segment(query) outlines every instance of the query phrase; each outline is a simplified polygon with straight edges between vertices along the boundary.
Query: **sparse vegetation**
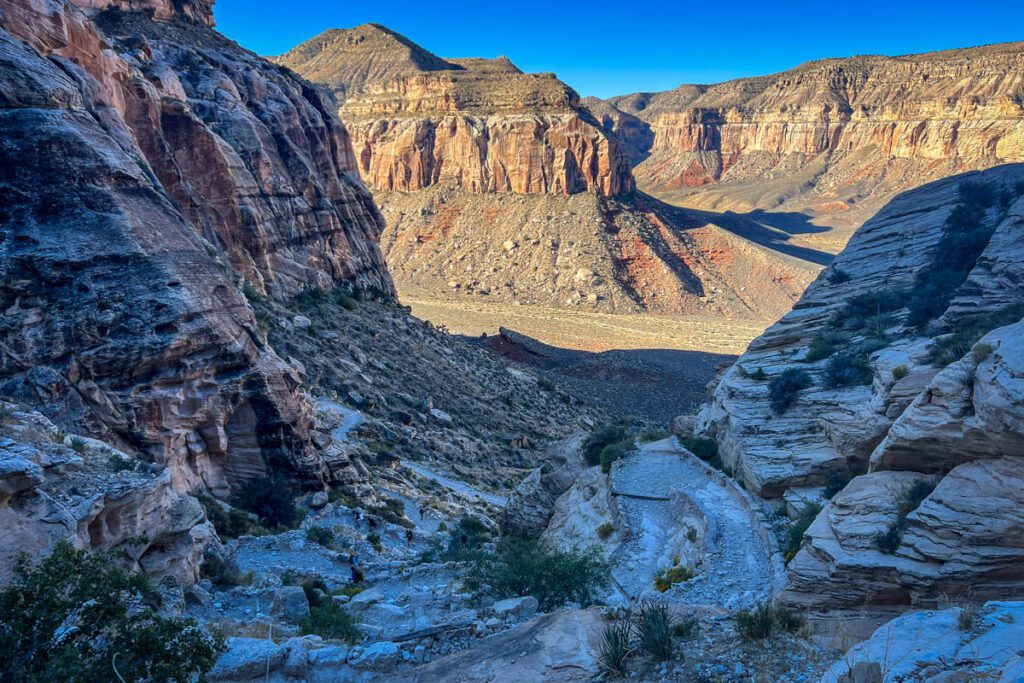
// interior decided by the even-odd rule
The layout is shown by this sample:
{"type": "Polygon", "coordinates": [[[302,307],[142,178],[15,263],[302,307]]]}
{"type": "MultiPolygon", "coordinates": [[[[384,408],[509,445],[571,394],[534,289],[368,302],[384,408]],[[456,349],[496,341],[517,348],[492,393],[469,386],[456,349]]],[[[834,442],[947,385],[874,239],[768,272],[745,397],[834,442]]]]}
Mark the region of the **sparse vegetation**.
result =
{"type": "Polygon", "coordinates": [[[621,675],[625,673],[625,665],[633,650],[631,642],[634,625],[631,617],[615,621],[605,627],[602,637],[599,660],[600,665],[605,671],[621,675]]]}
{"type": "Polygon", "coordinates": [[[837,267],[833,267],[828,276],[828,280],[831,284],[836,285],[850,281],[852,279],[848,272],[842,270],[837,267]]]}
{"type": "Polygon", "coordinates": [[[638,614],[636,624],[636,631],[641,648],[653,656],[659,661],[668,661],[673,658],[672,641],[675,624],[669,613],[668,607],[664,603],[652,602],[646,602],[641,607],[638,614]]]}
{"type": "Polygon", "coordinates": [[[1024,317],[1024,303],[1018,303],[990,313],[968,317],[958,321],[956,328],[949,333],[935,339],[929,347],[929,359],[935,367],[943,367],[961,359],[989,332],[1000,327],[1017,322],[1024,317]]]}
{"type": "Polygon", "coordinates": [[[606,522],[597,527],[596,533],[601,540],[606,540],[613,534],[615,530],[613,525],[609,522],[606,522]]]}
{"type": "Polygon", "coordinates": [[[695,574],[692,570],[685,566],[677,565],[667,570],[660,572],[655,576],[654,583],[655,589],[659,592],[666,592],[671,589],[673,585],[687,581],[693,578],[695,574]]]}
{"type": "Polygon", "coordinates": [[[236,508],[225,510],[223,505],[207,492],[202,490],[197,490],[192,492],[202,505],[208,519],[213,525],[219,537],[223,540],[231,539],[258,531],[265,533],[267,531],[252,522],[248,514],[236,508]]]}
{"type": "Polygon", "coordinates": [[[766,371],[761,367],[757,367],[753,372],[748,374],[748,378],[758,381],[767,381],[769,377],[766,371]]]}
{"type": "Polygon", "coordinates": [[[380,535],[375,531],[368,533],[365,540],[371,544],[371,545],[377,553],[381,553],[383,550],[382,539],[380,535]]]}
{"type": "Polygon", "coordinates": [[[791,368],[786,370],[770,382],[769,387],[770,400],[772,408],[777,415],[782,415],[795,404],[800,391],[811,386],[812,382],[811,376],[806,371],[799,369],[791,368]]]}
{"type": "Polygon", "coordinates": [[[362,634],[351,615],[342,606],[335,603],[327,594],[326,587],[311,586],[309,591],[303,586],[310,604],[309,614],[298,623],[302,635],[318,635],[324,638],[344,641],[350,643],[356,643],[362,638],[362,634]]]}
{"type": "Polygon", "coordinates": [[[770,602],[764,602],[753,610],[744,610],[737,614],[736,621],[737,631],[743,639],[754,641],[764,640],[770,638],[779,630],[794,634],[798,633],[806,627],[806,618],[797,613],[770,602]]]}
{"type": "Polygon", "coordinates": [[[960,631],[970,631],[977,624],[980,614],[979,605],[971,603],[960,607],[957,614],[957,624],[960,631]]]}
{"type": "Polygon", "coordinates": [[[489,595],[498,599],[526,595],[535,596],[544,612],[556,609],[569,602],[585,606],[593,604],[600,589],[607,585],[609,574],[608,566],[595,552],[587,550],[556,550],[537,540],[504,537],[494,551],[484,552],[470,566],[462,578],[467,590],[479,595],[489,595]]]}
{"type": "Polygon", "coordinates": [[[591,466],[601,464],[601,453],[607,446],[633,438],[621,425],[607,425],[592,432],[583,442],[582,449],[585,460],[591,466]]]}
{"type": "Polygon", "coordinates": [[[861,353],[844,353],[832,357],[827,364],[824,373],[826,384],[831,387],[843,387],[867,384],[871,383],[873,376],[873,370],[866,356],[861,353]]]}
{"type": "Polygon", "coordinates": [[[902,536],[905,531],[909,514],[918,508],[923,501],[929,496],[934,489],[934,485],[922,480],[918,480],[903,489],[896,497],[895,501],[896,505],[897,520],[890,525],[887,530],[879,534],[876,539],[878,548],[883,552],[890,554],[895,553],[902,541],[902,536]]]}
{"type": "Polygon", "coordinates": [[[262,524],[269,528],[294,528],[300,520],[300,513],[296,506],[291,482],[280,474],[275,473],[269,476],[253,478],[243,483],[234,497],[234,501],[237,506],[256,515],[262,524]]]}
{"type": "Polygon", "coordinates": [[[905,364],[901,364],[892,368],[892,375],[894,379],[898,381],[903,379],[910,374],[910,370],[909,366],[905,364]]]}
{"type": "Polygon", "coordinates": [[[334,533],[328,528],[321,526],[313,526],[307,529],[305,536],[308,541],[315,543],[329,549],[333,545],[334,539],[334,533]]]}
{"type": "Polygon", "coordinates": [[[986,360],[991,354],[994,349],[994,347],[986,343],[977,343],[972,350],[972,358],[975,364],[980,364],[986,360]]]}
{"type": "Polygon", "coordinates": [[[804,359],[808,362],[813,362],[827,358],[831,356],[845,344],[849,341],[849,335],[835,330],[824,330],[817,333],[810,343],[804,359]]]}
{"type": "Polygon", "coordinates": [[[806,506],[792,522],[786,534],[783,550],[784,554],[784,558],[787,563],[794,558],[801,547],[804,534],[813,522],[822,509],[821,505],[817,503],[811,503],[806,506]]]}
{"type": "Polygon", "coordinates": [[[848,470],[842,471],[833,471],[828,474],[823,495],[826,499],[830,500],[845,487],[855,476],[853,472],[848,470]]]}
{"type": "Polygon", "coordinates": [[[630,435],[630,438],[607,445],[601,450],[600,457],[600,465],[602,473],[609,473],[614,462],[625,457],[636,448],[635,443],[630,435]]]}
{"type": "Polygon", "coordinates": [[[459,519],[451,531],[451,537],[448,545],[441,555],[445,561],[466,561],[478,559],[482,556],[482,549],[485,544],[491,541],[491,535],[486,526],[478,518],[467,516],[459,519]]]}
{"type": "Polygon", "coordinates": [[[959,202],[947,218],[943,228],[943,234],[935,248],[929,266],[917,273],[909,299],[907,323],[919,328],[940,316],[946,309],[956,290],[964,281],[987,245],[995,229],[995,222],[986,220],[988,210],[994,206],[997,197],[995,186],[986,183],[964,182],[959,186],[959,202]]]}
{"type": "Polygon", "coordinates": [[[706,461],[710,461],[717,457],[718,453],[718,447],[716,442],[712,439],[694,436],[690,436],[682,439],[682,443],[685,448],[700,459],[706,461]]]}
{"type": "Polygon", "coordinates": [[[859,331],[865,329],[872,320],[877,321],[880,316],[897,311],[905,306],[907,295],[907,291],[900,289],[886,289],[863,294],[853,297],[844,305],[843,309],[832,317],[831,322],[832,329],[844,329],[852,331],[859,331]]]}
{"type": "Polygon", "coordinates": [[[70,448],[75,452],[79,454],[85,454],[89,451],[88,443],[83,439],[79,437],[72,437],[70,440],[70,448]]]}
{"type": "Polygon", "coordinates": [[[159,595],[143,574],[124,572],[108,555],[87,553],[62,542],[45,558],[34,566],[26,555],[18,560],[12,583],[0,592],[0,681],[57,681],[76,683],[123,680],[184,683],[201,677],[210,669],[223,646],[221,639],[205,632],[192,620],[158,615],[159,595]]]}
{"type": "Polygon", "coordinates": [[[242,585],[249,585],[252,581],[254,576],[250,573],[242,573],[235,567],[223,559],[220,555],[209,553],[204,558],[200,570],[201,578],[207,578],[218,588],[223,590],[242,585]]]}

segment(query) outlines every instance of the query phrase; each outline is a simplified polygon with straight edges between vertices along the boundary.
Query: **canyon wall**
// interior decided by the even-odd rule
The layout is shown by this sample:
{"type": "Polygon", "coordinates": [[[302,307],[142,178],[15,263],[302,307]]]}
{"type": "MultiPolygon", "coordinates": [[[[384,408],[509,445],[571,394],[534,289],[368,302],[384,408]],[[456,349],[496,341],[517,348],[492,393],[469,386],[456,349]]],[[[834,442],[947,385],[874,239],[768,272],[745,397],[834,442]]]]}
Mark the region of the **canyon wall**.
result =
{"type": "Polygon", "coordinates": [[[784,499],[795,509],[817,499],[825,504],[790,564],[786,601],[813,608],[877,605],[933,605],[944,596],[972,601],[1003,596],[1024,586],[1024,521],[1019,514],[1024,466],[1024,391],[1021,386],[1022,281],[1017,275],[1024,264],[1024,170],[1017,164],[938,181],[899,196],[855,234],[847,248],[808,290],[792,312],[764,333],[724,376],[698,421],[697,432],[717,440],[723,464],[763,497],[784,499]],[[953,287],[926,322],[912,317],[923,292],[947,285],[953,287]],[[961,229],[975,230],[975,258],[962,256],[972,248],[950,246],[961,229]],[[961,279],[934,265],[949,255],[966,258],[961,279]],[[989,188],[984,201],[970,198],[973,187],[989,188]]]}
{"type": "Polygon", "coordinates": [[[96,22],[65,0],[13,0],[0,6],[0,176],[3,234],[0,394],[38,408],[64,425],[74,425],[146,460],[167,465],[175,488],[187,491],[200,484],[221,495],[269,468],[286,468],[309,483],[333,476],[309,441],[310,412],[300,391],[301,367],[284,362],[270,349],[240,288],[242,284],[283,297],[307,287],[345,283],[392,292],[376,240],[382,226],[378,211],[356,176],[347,138],[326,97],[297,77],[247,52],[190,18],[200,3],[173,3],[183,13],[155,23],[144,13],[98,12],[96,22]]]}
{"type": "Polygon", "coordinates": [[[947,175],[1024,160],[1024,44],[1016,43],[900,57],[867,56],[812,62],[782,73],[706,86],[687,85],[666,93],[641,93],[592,104],[609,129],[619,131],[638,163],[634,170],[639,187],[682,205],[741,211],[756,209],[793,210],[821,217],[820,224],[856,226],[881,207],[895,193],[947,175]],[[647,125],[650,137],[637,136],[637,119],[647,125]]]}
{"type": "Polygon", "coordinates": [[[589,192],[609,196],[631,192],[633,182],[625,152],[579,105],[579,96],[552,74],[524,74],[505,58],[444,60],[387,29],[371,24],[352,29],[328,31],[277,59],[304,76],[333,88],[344,101],[340,112],[352,137],[360,173],[369,186],[382,190],[414,191],[439,184],[480,192],[500,192],[570,194],[589,192]]]}

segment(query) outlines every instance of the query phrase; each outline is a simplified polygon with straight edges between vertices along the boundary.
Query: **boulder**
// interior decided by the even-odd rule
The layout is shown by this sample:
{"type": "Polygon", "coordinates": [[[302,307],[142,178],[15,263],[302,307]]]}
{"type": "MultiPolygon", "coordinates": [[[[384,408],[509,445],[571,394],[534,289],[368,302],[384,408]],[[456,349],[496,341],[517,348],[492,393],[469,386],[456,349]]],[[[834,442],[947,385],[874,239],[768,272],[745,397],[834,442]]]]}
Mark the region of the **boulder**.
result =
{"type": "Polygon", "coordinates": [[[228,638],[225,643],[226,649],[220,656],[206,677],[211,682],[226,682],[247,681],[264,675],[267,670],[276,671],[283,663],[285,655],[285,646],[279,645],[270,640],[247,638],[228,638]]]}
{"type": "Polygon", "coordinates": [[[395,643],[388,641],[383,641],[366,645],[359,655],[349,661],[350,665],[356,668],[382,673],[386,673],[393,670],[400,659],[399,648],[395,643]]]}
{"type": "Polygon", "coordinates": [[[293,623],[297,623],[309,615],[310,607],[304,589],[300,586],[282,586],[275,591],[272,606],[271,613],[293,623]]]}
{"type": "Polygon", "coordinates": [[[492,609],[496,618],[501,619],[513,618],[519,620],[532,616],[537,610],[539,606],[537,599],[531,596],[525,596],[523,597],[511,598],[495,602],[492,609]]]}

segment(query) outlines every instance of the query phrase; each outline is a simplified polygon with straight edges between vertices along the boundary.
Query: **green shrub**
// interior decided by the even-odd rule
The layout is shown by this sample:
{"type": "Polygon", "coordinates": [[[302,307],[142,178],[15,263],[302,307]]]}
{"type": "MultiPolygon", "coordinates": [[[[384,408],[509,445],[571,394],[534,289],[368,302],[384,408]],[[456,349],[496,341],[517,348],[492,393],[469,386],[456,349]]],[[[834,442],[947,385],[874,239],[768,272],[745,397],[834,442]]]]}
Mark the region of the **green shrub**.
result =
{"type": "Polygon", "coordinates": [[[669,613],[668,607],[664,603],[652,602],[645,602],[641,607],[638,613],[636,623],[636,631],[641,648],[653,656],[659,661],[670,661],[673,655],[672,646],[672,638],[675,625],[669,613]]]}
{"type": "Polygon", "coordinates": [[[484,554],[470,565],[462,578],[466,588],[473,593],[490,595],[497,599],[529,595],[537,599],[542,610],[551,611],[570,601],[586,607],[598,598],[598,591],[608,584],[609,570],[605,561],[592,550],[556,550],[536,540],[506,537],[501,540],[495,550],[484,554]]]}
{"type": "Polygon", "coordinates": [[[330,548],[334,541],[334,533],[325,527],[321,526],[313,526],[307,529],[305,536],[307,540],[322,546],[326,548],[330,548]]]}
{"type": "Polygon", "coordinates": [[[232,539],[252,532],[255,525],[251,521],[248,514],[235,508],[225,510],[220,503],[207,492],[202,490],[196,490],[191,493],[198,499],[205,511],[207,518],[212,524],[222,540],[232,539]]]}
{"type": "Polygon", "coordinates": [[[673,635],[674,637],[686,639],[694,636],[698,631],[698,623],[696,619],[692,618],[688,618],[676,622],[673,627],[673,635]]]}
{"type": "Polygon", "coordinates": [[[242,574],[238,569],[218,555],[206,554],[200,567],[200,577],[208,579],[218,588],[227,589],[238,586],[251,584],[254,577],[251,573],[242,574]]]}
{"type": "Polygon", "coordinates": [[[767,381],[769,377],[765,370],[761,367],[757,367],[754,372],[748,374],[748,378],[758,381],[767,381]]]}
{"type": "Polygon", "coordinates": [[[614,462],[625,457],[635,449],[635,443],[630,439],[617,442],[608,445],[603,448],[600,454],[600,459],[601,471],[605,473],[610,472],[611,467],[614,462]]]}
{"type": "Polygon", "coordinates": [[[859,353],[841,354],[832,357],[828,362],[824,371],[825,383],[831,387],[842,387],[867,384],[871,383],[873,376],[873,371],[866,356],[859,353]]]}
{"type": "Polygon", "coordinates": [[[277,473],[268,476],[252,478],[242,484],[234,498],[235,504],[239,507],[255,514],[263,525],[269,528],[294,528],[300,520],[301,515],[295,503],[295,495],[289,481],[277,473]]]}
{"type": "Polygon", "coordinates": [[[70,448],[78,454],[86,454],[89,449],[87,441],[80,437],[72,437],[70,441],[70,448]]]}
{"type": "Polygon", "coordinates": [[[895,553],[902,541],[902,535],[906,528],[908,515],[919,507],[922,502],[929,496],[934,489],[934,485],[920,479],[905,487],[896,495],[895,502],[897,518],[887,529],[876,536],[876,544],[881,551],[890,554],[895,553]]]}
{"type": "Polygon", "coordinates": [[[614,532],[614,526],[610,522],[606,522],[597,527],[596,533],[601,540],[607,540],[614,532]]]}
{"type": "Polygon", "coordinates": [[[369,542],[377,553],[381,553],[383,550],[382,539],[380,535],[375,531],[369,533],[366,537],[366,541],[369,542]]]}
{"type": "Polygon", "coordinates": [[[821,505],[817,503],[811,503],[805,507],[791,524],[787,532],[784,544],[784,558],[787,563],[794,557],[801,548],[803,537],[809,527],[822,509],[821,505]]]}
{"type": "Polygon", "coordinates": [[[467,516],[459,519],[451,531],[451,537],[448,545],[442,555],[443,559],[447,561],[467,561],[477,559],[481,556],[482,547],[491,540],[491,535],[486,526],[478,518],[467,516]]]}
{"type": "Polygon", "coordinates": [[[979,606],[975,604],[968,604],[959,608],[957,615],[957,624],[960,631],[970,631],[978,621],[980,614],[979,606]]]}
{"type": "Polygon", "coordinates": [[[710,461],[718,455],[718,450],[717,443],[712,439],[694,436],[690,436],[683,439],[682,443],[685,448],[700,459],[706,461],[710,461]]]}
{"type": "Polygon", "coordinates": [[[852,278],[847,272],[842,270],[837,267],[833,267],[828,276],[828,280],[831,284],[836,285],[850,281],[852,278]]]}
{"type": "Polygon", "coordinates": [[[796,402],[799,392],[811,386],[812,382],[811,376],[804,370],[791,368],[784,371],[770,382],[769,391],[771,406],[777,415],[782,415],[796,402]]]}
{"type": "Polygon", "coordinates": [[[594,466],[601,463],[601,452],[608,446],[615,443],[631,440],[632,436],[622,427],[617,425],[607,425],[591,433],[584,441],[582,447],[584,458],[589,465],[594,466]]]}
{"type": "Polygon", "coordinates": [[[933,365],[942,367],[961,359],[971,350],[980,339],[993,330],[1018,321],[1024,317],[1024,303],[1017,303],[989,313],[967,317],[959,320],[951,333],[934,340],[929,348],[929,358],[933,365]]]}
{"type": "Polygon", "coordinates": [[[833,330],[828,330],[817,333],[810,343],[804,359],[808,362],[813,362],[827,358],[831,356],[849,341],[849,335],[833,330]]]}
{"type": "Polygon", "coordinates": [[[132,471],[136,470],[137,461],[133,459],[126,459],[116,453],[111,453],[108,459],[108,464],[115,473],[119,472],[132,471]]]}
{"type": "Polygon", "coordinates": [[[996,203],[996,192],[994,186],[985,183],[965,182],[960,185],[958,203],[945,221],[942,235],[933,252],[930,264],[916,275],[908,305],[908,324],[920,327],[937,318],[945,311],[956,291],[965,280],[989,242],[995,228],[995,223],[986,220],[987,211],[996,203]]]}
{"type": "Polygon", "coordinates": [[[852,297],[832,319],[832,327],[856,331],[862,330],[868,325],[868,321],[884,314],[895,312],[906,306],[907,292],[901,289],[888,289],[875,291],[852,297]]]}
{"type": "Polygon", "coordinates": [[[223,648],[222,639],[205,633],[193,620],[158,615],[159,596],[144,575],[125,572],[107,555],[85,553],[61,541],[50,555],[34,566],[27,556],[21,557],[16,564],[12,583],[0,592],[0,681],[57,681],[75,683],[122,680],[184,683],[206,674],[223,648]]]}
{"type": "Polygon", "coordinates": [[[662,440],[666,438],[670,435],[668,431],[663,429],[659,430],[651,429],[653,430],[647,430],[638,437],[641,443],[649,443],[662,440]]]}
{"type": "Polygon", "coordinates": [[[695,574],[692,570],[684,566],[675,566],[667,570],[658,573],[654,579],[654,586],[657,591],[662,593],[670,590],[673,585],[687,581],[693,578],[695,574]]]}
{"type": "Polygon", "coordinates": [[[779,629],[795,634],[803,630],[806,626],[806,619],[802,615],[766,601],[759,605],[753,610],[744,610],[737,614],[736,622],[737,630],[742,637],[748,640],[763,640],[769,638],[779,629]]]}
{"type": "Polygon", "coordinates": [[[317,635],[325,638],[345,641],[351,643],[356,643],[362,638],[362,634],[351,615],[341,606],[329,600],[317,600],[317,604],[311,605],[309,614],[298,623],[302,635],[317,635]]]}
{"type": "Polygon", "coordinates": [[[825,487],[823,494],[826,499],[830,500],[848,484],[854,477],[854,473],[847,470],[845,471],[833,471],[828,474],[825,487]]]}
{"type": "Polygon", "coordinates": [[[905,363],[900,365],[892,368],[892,375],[895,380],[900,380],[906,377],[910,374],[910,368],[905,363]]]}

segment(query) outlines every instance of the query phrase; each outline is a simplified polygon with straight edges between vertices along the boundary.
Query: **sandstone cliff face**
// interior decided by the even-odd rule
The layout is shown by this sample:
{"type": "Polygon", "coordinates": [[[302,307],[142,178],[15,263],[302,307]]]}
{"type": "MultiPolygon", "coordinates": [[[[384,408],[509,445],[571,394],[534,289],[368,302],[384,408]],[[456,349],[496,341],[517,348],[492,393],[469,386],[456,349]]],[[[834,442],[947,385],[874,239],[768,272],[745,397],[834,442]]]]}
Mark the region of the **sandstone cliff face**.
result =
{"type": "Polygon", "coordinates": [[[850,607],[867,604],[934,604],[943,594],[973,600],[998,597],[1021,588],[1024,523],[1019,514],[1021,479],[1024,474],[1024,392],[1021,388],[1021,282],[1001,274],[1018,272],[1024,259],[1018,246],[1024,225],[1021,167],[1010,166],[968,176],[967,180],[1005,188],[1002,204],[988,208],[979,224],[990,226],[991,238],[930,328],[909,325],[906,306],[920,283],[914,281],[936,258],[951,210],[964,204],[957,190],[964,178],[950,178],[901,195],[856,234],[847,248],[788,315],[759,338],[724,377],[697,423],[697,432],[716,438],[724,462],[763,496],[798,500],[818,495],[826,481],[862,473],[831,500],[808,531],[803,547],[790,564],[786,599],[809,607],[850,607]],[[808,356],[828,336],[845,330],[859,300],[884,292],[905,292],[883,309],[867,312],[875,330],[846,332],[829,352],[808,356]],[[789,409],[772,408],[769,390],[787,369],[807,372],[807,387],[797,391],[789,409]],[[867,377],[844,386],[831,379],[842,358],[864,358],[867,377]],[[922,502],[906,503],[910,487],[924,488],[922,502]]]}
{"type": "Polygon", "coordinates": [[[821,217],[820,223],[855,227],[895,193],[953,173],[1024,159],[1024,110],[1022,106],[1024,45],[1012,44],[900,57],[861,57],[816,61],[779,74],[706,86],[684,86],[669,92],[613,98],[608,103],[620,113],[605,116],[606,125],[622,132],[643,161],[634,169],[640,187],[689,206],[747,211],[754,209],[794,210],[821,217]],[[636,117],[647,123],[652,139],[645,150],[632,127],[636,117]]]}
{"type": "Polygon", "coordinates": [[[315,81],[329,85],[346,98],[340,112],[352,136],[360,173],[368,185],[380,190],[412,191],[440,184],[481,192],[503,192],[569,194],[591,192],[607,196],[629,193],[634,187],[624,150],[580,107],[578,95],[551,74],[524,74],[507,60],[443,60],[384,28],[371,26],[322,34],[279,59],[280,63],[315,81]]]}
{"type": "Polygon", "coordinates": [[[213,8],[214,0],[75,0],[76,4],[88,11],[114,9],[131,12],[139,11],[152,12],[153,18],[158,21],[188,20],[209,27],[214,26],[213,8]]]}
{"type": "MultiPolygon", "coordinates": [[[[145,459],[168,464],[174,487],[184,491],[201,484],[220,494],[271,467],[288,467],[313,482],[330,475],[308,440],[309,413],[298,390],[299,374],[269,349],[239,288],[242,278],[277,295],[344,281],[391,290],[375,241],[380,217],[353,174],[342,127],[311,86],[245,52],[199,24],[156,24],[141,15],[127,15],[106,26],[114,45],[83,12],[63,0],[17,1],[0,7],[0,164],[3,228],[0,392],[39,406],[63,422],[74,422],[145,459]]],[[[174,8],[200,7],[195,3],[174,3],[174,8]]]]}

